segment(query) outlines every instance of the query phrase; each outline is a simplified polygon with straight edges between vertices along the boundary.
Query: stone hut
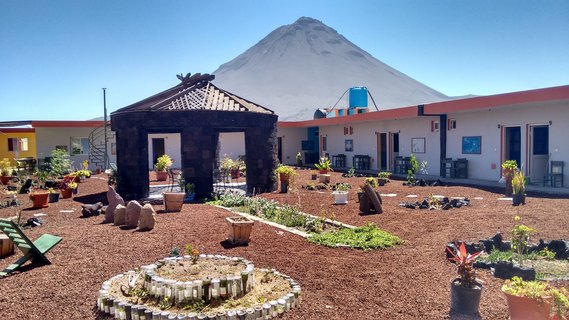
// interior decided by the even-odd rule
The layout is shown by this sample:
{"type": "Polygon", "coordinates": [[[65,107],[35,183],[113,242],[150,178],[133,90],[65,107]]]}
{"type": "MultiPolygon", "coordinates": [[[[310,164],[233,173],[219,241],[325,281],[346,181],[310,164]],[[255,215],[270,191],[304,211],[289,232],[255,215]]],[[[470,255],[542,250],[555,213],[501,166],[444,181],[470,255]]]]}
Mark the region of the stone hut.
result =
{"type": "Polygon", "coordinates": [[[220,132],[243,132],[245,139],[246,165],[247,169],[246,180],[248,193],[260,193],[273,191],[276,186],[272,173],[277,164],[276,139],[277,116],[273,111],[224,90],[211,83],[215,75],[203,74],[177,76],[182,81],[178,85],[133,104],[120,109],[111,114],[111,126],[116,135],[116,150],[119,181],[119,191],[127,199],[145,198],[149,194],[148,135],[155,133],[179,133],[181,142],[181,166],[183,178],[188,182],[194,183],[197,197],[209,196],[213,190],[213,171],[218,159],[217,151],[220,132]]]}

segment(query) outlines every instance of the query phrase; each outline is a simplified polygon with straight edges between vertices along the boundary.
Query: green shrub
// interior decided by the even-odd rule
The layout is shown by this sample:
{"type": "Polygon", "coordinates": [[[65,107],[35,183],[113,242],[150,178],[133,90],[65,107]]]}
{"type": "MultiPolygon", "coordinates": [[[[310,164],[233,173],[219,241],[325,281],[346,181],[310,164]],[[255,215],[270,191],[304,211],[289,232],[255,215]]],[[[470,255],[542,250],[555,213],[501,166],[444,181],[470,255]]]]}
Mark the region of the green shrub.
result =
{"type": "Polygon", "coordinates": [[[71,169],[71,164],[72,162],[67,151],[62,149],[56,149],[51,152],[50,169],[50,175],[56,177],[63,177],[64,174],[68,173],[71,169]]]}
{"type": "Polygon", "coordinates": [[[403,241],[398,237],[378,228],[372,223],[368,223],[366,226],[358,227],[354,229],[344,228],[334,232],[314,234],[308,239],[311,242],[331,247],[336,247],[340,245],[345,245],[351,248],[360,249],[367,251],[373,249],[385,249],[403,243],[403,241]]]}

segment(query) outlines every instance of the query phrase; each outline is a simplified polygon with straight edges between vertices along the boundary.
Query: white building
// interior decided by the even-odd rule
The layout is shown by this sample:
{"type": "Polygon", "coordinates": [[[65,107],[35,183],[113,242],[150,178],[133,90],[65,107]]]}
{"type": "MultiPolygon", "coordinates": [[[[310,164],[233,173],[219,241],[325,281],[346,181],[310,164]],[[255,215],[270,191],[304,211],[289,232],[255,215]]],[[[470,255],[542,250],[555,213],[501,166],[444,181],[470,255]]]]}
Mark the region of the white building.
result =
{"type": "MultiPolygon", "coordinates": [[[[295,122],[279,122],[278,131],[279,159],[286,164],[296,164],[295,155],[300,151],[306,163],[314,163],[323,155],[335,161],[345,154],[345,169],[354,166],[354,158],[369,158],[369,170],[394,170],[397,156],[407,157],[414,154],[420,162],[427,161],[429,175],[441,175],[441,162],[446,158],[468,160],[468,179],[499,180],[501,176],[500,165],[505,160],[515,160],[532,182],[541,183],[552,161],[561,161],[569,165],[569,144],[566,140],[569,135],[569,86],[557,87],[478,97],[337,117],[295,122]]],[[[564,170],[564,182],[568,177],[567,170],[564,170]]]]}

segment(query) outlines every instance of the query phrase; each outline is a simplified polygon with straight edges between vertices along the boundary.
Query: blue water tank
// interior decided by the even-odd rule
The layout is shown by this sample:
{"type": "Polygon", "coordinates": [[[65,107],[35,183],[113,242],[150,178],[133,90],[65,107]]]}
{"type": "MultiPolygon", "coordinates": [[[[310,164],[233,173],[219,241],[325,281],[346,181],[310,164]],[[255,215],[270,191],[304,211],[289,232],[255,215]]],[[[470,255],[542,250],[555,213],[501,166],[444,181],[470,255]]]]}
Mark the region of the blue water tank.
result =
{"type": "Polygon", "coordinates": [[[367,87],[352,87],[349,91],[349,108],[361,107],[366,108],[368,107],[368,91],[367,87]]]}

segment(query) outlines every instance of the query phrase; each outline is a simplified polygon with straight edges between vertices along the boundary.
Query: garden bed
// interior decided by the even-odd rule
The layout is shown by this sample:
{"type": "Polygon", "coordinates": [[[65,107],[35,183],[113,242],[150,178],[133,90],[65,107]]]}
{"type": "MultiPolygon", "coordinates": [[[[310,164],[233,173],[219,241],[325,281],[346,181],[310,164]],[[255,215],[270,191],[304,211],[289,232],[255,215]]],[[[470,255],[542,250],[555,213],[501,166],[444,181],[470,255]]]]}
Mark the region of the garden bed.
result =
{"type": "MultiPolygon", "coordinates": [[[[566,210],[569,200],[558,196],[537,198],[532,196],[524,207],[513,208],[510,201],[497,201],[502,195],[500,190],[491,191],[461,186],[411,188],[403,186],[401,181],[393,181],[377,189],[380,193],[397,195],[383,198],[384,214],[360,216],[355,190],[364,178],[344,178],[338,173],[332,172],[332,183],[345,182],[352,184],[347,205],[336,206],[330,192],[296,191],[310,179],[310,170],[300,170],[288,194],[274,193],[264,194],[260,197],[294,205],[300,204],[300,210],[317,216],[324,212],[336,220],[355,226],[363,226],[370,222],[406,240],[406,244],[390,250],[373,250],[367,252],[326,247],[309,243],[305,239],[265,224],[256,223],[248,246],[224,248],[223,243],[227,236],[227,223],[225,218],[234,215],[217,207],[198,204],[185,205],[180,213],[157,214],[155,228],[147,233],[121,229],[108,224],[101,224],[103,217],[81,218],[81,204],[105,201],[106,181],[99,179],[89,179],[80,185],[79,194],[72,199],[64,199],[44,209],[28,210],[29,201],[26,195],[17,195],[23,204],[22,222],[39,213],[45,213],[43,226],[24,230],[33,241],[46,232],[63,237],[63,241],[46,255],[53,264],[24,270],[0,280],[2,291],[0,306],[3,319],[111,319],[95,312],[95,301],[102,283],[115,275],[163,258],[177,244],[190,243],[201,251],[247,258],[260,268],[274,268],[290,276],[302,285],[303,305],[284,314],[282,319],[449,319],[449,282],[456,274],[455,266],[446,262],[440,249],[451,239],[476,241],[499,231],[509,231],[512,226],[512,218],[518,210],[525,214],[524,221],[539,231],[533,238],[556,239],[569,239],[566,210]],[[443,194],[449,197],[466,196],[474,203],[468,210],[410,210],[397,206],[408,194],[415,194],[421,199],[432,194],[443,194]]],[[[501,291],[503,280],[494,278],[489,271],[479,270],[478,276],[485,284],[480,307],[481,319],[508,319],[507,307],[501,291]]],[[[0,260],[0,268],[4,268],[22,255],[18,253],[0,260]]],[[[0,217],[15,216],[15,208],[0,209],[0,217]]],[[[556,283],[569,288],[567,280],[556,283]]],[[[156,212],[164,208],[156,205],[156,212]]]]}
{"type": "Polygon", "coordinates": [[[97,306],[100,313],[111,315],[125,319],[137,318],[143,315],[146,317],[159,315],[161,319],[165,317],[168,319],[186,316],[199,319],[220,316],[229,318],[241,315],[252,315],[256,318],[270,319],[279,316],[293,308],[300,306],[301,298],[301,290],[299,284],[289,277],[273,270],[263,269],[255,270],[253,265],[243,259],[216,255],[200,255],[199,258],[191,256],[166,258],[158,261],[154,264],[142,267],[142,271],[133,270],[113,277],[102,284],[97,300],[97,306]],[[244,266],[245,270],[234,274],[244,266]],[[196,271],[192,273],[192,266],[196,271]]]}

